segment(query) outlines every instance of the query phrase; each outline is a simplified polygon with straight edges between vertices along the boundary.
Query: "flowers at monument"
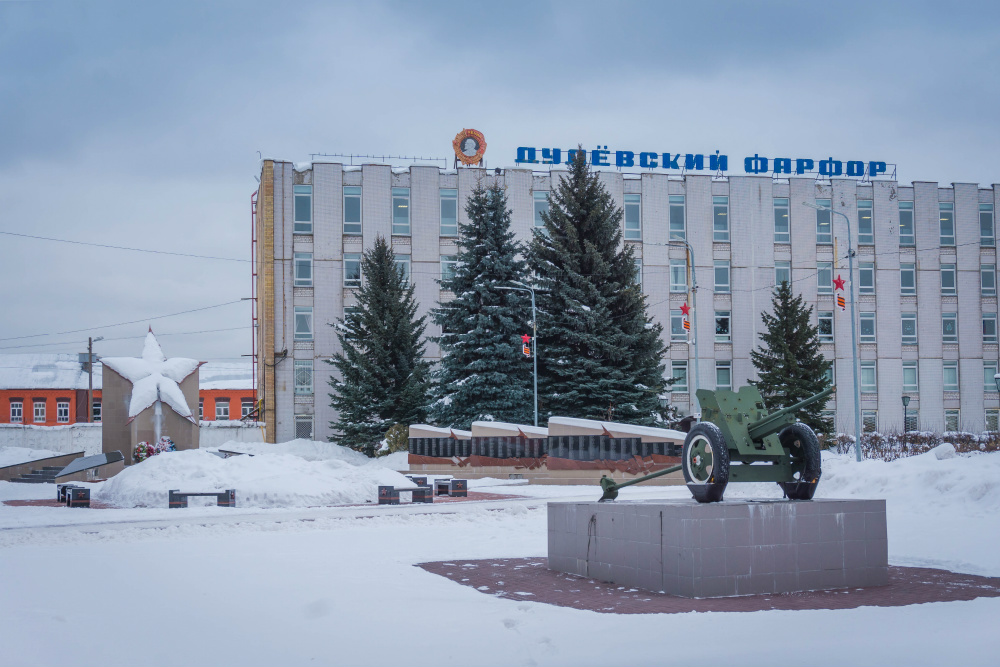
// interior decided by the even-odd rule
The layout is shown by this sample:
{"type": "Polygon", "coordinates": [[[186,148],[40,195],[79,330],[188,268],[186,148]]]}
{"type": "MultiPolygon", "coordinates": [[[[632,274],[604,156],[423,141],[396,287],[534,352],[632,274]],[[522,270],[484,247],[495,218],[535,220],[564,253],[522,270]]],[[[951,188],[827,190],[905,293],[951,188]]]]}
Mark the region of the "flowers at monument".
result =
{"type": "Polygon", "coordinates": [[[172,439],[167,436],[161,436],[159,440],[156,444],[151,444],[145,441],[138,443],[133,452],[133,462],[141,462],[151,457],[164,452],[176,450],[175,444],[172,439]]]}

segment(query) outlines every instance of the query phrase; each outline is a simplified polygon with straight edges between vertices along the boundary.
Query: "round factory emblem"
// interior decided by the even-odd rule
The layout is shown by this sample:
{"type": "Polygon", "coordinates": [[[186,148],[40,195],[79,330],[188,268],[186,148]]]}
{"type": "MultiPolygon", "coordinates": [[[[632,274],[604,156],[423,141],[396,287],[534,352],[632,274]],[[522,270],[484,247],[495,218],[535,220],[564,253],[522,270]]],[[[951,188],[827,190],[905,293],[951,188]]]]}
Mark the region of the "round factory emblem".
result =
{"type": "Polygon", "coordinates": [[[473,129],[464,129],[458,133],[453,141],[453,146],[455,153],[457,159],[466,165],[479,164],[481,161],[487,145],[483,134],[477,130],[473,129]]]}

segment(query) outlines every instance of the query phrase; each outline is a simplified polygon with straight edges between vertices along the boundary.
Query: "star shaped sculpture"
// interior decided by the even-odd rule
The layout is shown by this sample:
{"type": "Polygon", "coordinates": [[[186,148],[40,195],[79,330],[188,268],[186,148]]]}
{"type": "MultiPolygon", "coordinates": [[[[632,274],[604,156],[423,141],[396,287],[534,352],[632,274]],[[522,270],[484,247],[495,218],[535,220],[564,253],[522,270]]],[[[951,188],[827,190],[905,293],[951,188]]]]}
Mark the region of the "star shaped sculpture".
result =
{"type": "Polygon", "coordinates": [[[683,315],[686,317],[689,315],[690,308],[685,302],[681,307],[680,309],[683,315]]]}
{"type": "Polygon", "coordinates": [[[193,359],[181,358],[166,359],[151,329],[146,337],[141,358],[122,357],[118,358],[103,358],[101,363],[132,383],[132,393],[129,406],[129,423],[146,408],[154,405],[159,400],[167,404],[179,415],[193,422],[192,413],[178,384],[194,372],[203,363],[193,359]]]}
{"type": "Polygon", "coordinates": [[[528,344],[531,340],[531,337],[526,334],[521,336],[522,341],[524,344],[528,344]]]}
{"type": "Polygon", "coordinates": [[[834,284],[835,290],[845,290],[845,280],[838,274],[837,278],[833,280],[834,284]]]}

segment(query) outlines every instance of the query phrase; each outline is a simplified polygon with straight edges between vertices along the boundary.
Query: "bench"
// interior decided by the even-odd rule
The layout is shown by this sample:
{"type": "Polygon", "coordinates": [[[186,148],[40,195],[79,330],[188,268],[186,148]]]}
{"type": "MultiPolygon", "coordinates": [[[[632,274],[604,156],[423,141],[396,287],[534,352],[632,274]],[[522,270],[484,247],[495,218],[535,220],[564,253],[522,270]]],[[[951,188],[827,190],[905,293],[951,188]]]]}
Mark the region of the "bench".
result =
{"type": "Polygon", "coordinates": [[[57,489],[57,502],[64,503],[69,507],[90,507],[90,488],[70,483],[61,483],[56,485],[57,489]]]}
{"type": "Polygon", "coordinates": [[[435,480],[435,485],[436,495],[441,496],[443,495],[453,497],[468,497],[468,480],[451,478],[453,479],[439,479],[435,480]]]}
{"type": "Polygon", "coordinates": [[[433,503],[433,494],[431,486],[419,486],[414,489],[397,489],[393,486],[388,486],[380,485],[378,488],[378,505],[400,505],[400,493],[412,492],[412,503],[433,503]]]}
{"type": "Polygon", "coordinates": [[[168,490],[168,508],[184,508],[188,507],[188,498],[199,496],[213,496],[217,498],[217,506],[222,507],[235,507],[235,489],[231,489],[221,492],[181,492],[177,490],[168,490]]]}
{"type": "Polygon", "coordinates": [[[82,488],[79,485],[71,483],[56,483],[57,497],[57,501],[61,503],[65,503],[66,501],[67,490],[71,488],[82,488]]]}

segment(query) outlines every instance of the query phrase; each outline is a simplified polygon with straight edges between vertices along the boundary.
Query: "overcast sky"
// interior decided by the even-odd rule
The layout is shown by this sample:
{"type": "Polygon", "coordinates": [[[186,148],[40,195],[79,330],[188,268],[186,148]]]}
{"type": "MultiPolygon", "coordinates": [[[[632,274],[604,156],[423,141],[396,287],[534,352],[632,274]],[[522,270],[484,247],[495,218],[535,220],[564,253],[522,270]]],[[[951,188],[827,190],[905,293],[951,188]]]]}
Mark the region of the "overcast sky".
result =
{"type": "Polygon", "coordinates": [[[301,162],[315,152],[449,157],[451,138],[464,127],[478,128],[486,134],[488,166],[513,166],[517,146],[576,146],[728,154],[736,174],[745,155],[882,160],[897,164],[899,181],[1000,183],[1000,3],[638,2],[274,3],[226,2],[0,2],[0,231],[243,260],[211,260],[97,248],[0,234],[0,352],[76,352],[85,350],[87,335],[106,337],[95,349],[105,355],[138,355],[147,325],[153,326],[167,355],[236,361],[250,349],[250,265],[250,198],[261,155],[301,162]]]}

